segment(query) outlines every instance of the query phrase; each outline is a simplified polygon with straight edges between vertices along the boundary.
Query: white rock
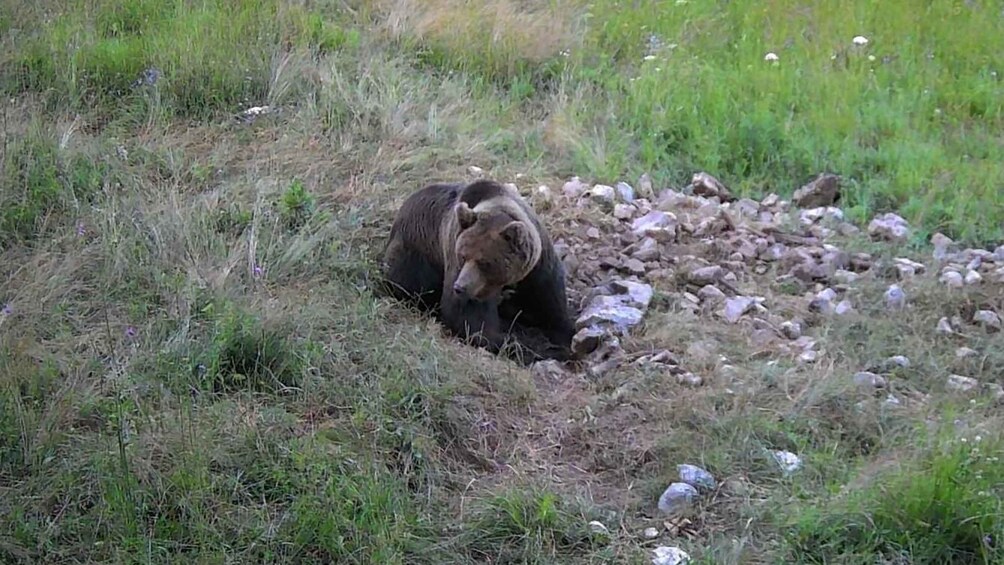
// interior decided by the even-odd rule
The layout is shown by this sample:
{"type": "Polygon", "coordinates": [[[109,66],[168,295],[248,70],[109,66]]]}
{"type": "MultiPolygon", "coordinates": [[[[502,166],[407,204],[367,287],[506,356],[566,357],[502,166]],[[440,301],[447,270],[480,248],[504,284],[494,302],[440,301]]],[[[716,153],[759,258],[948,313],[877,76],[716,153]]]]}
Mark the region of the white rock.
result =
{"type": "Polygon", "coordinates": [[[870,42],[869,41],[866,37],[862,36],[858,35],[860,36],[855,36],[852,40],[853,44],[861,46],[866,45],[870,42]]]}
{"type": "Polygon", "coordinates": [[[612,209],[616,200],[616,190],[612,187],[607,185],[597,184],[592,187],[589,191],[589,195],[593,201],[608,209],[612,209]]]}
{"type": "Polygon", "coordinates": [[[974,285],[980,283],[982,280],[982,276],[975,270],[970,270],[966,273],[964,281],[966,285],[974,285]]]}
{"type": "Polygon", "coordinates": [[[901,405],[900,400],[890,393],[883,402],[883,405],[888,408],[895,407],[901,405]]]}
{"type": "Polygon", "coordinates": [[[894,284],[888,288],[885,294],[885,298],[887,306],[894,309],[902,308],[906,306],[906,295],[900,286],[894,284]]]}
{"type": "Polygon", "coordinates": [[[622,333],[626,333],[628,329],[640,323],[645,313],[640,309],[625,303],[626,302],[621,296],[596,296],[583,311],[576,324],[579,329],[598,324],[611,325],[622,333]]]}
{"type": "Polygon", "coordinates": [[[909,237],[910,233],[909,226],[905,219],[894,213],[886,213],[875,218],[869,223],[868,230],[870,236],[890,241],[904,241],[909,237]]]}
{"type": "Polygon", "coordinates": [[[601,522],[593,520],[595,521],[590,521],[588,525],[591,531],[596,534],[600,534],[609,535],[609,531],[607,527],[601,522]]]}
{"type": "Polygon", "coordinates": [[[854,309],[852,304],[847,298],[838,302],[834,308],[834,313],[837,315],[845,315],[851,313],[854,309]]]}
{"type": "Polygon", "coordinates": [[[649,527],[644,530],[643,536],[648,539],[654,539],[659,537],[660,533],[658,529],[654,527],[649,527]]]}
{"type": "Polygon", "coordinates": [[[535,190],[535,196],[542,201],[549,203],[553,202],[554,198],[553,193],[550,188],[546,185],[539,185],[535,190]]]}
{"type": "Polygon", "coordinates": [[[777,450],[772,452],[773,458],[780,467],[784,475],[789,475],[800,469],[802,465],[802,461],[796,454],[783,450],[777,450]]]}
{"type": "Polygon", "coordinates": [[[615,204],[613,214],[615,218],[622,220],[627,220],[633,218],[636,211],[636,209],[633,205],[627,204],[615,204]]]}
{"type": "Polygon", "coordinates": [[[956,392],[968,392],[976,389],[979,385],[979,381],[973,378],[953,374],[948,377],[946,384],[946,389],[956,392]]]}
{"type": "Polygon", "coordinates": [[[908,368],[911,364],[910,360],[908,357],[901,355],[896,355],[890,357],[886,359],[884,365],[891,368],[891,367],[908,368]]]}
{"type": "Polygon", "coordinates": [[[729,297],[725,302],[725,306],[723,312],[724,317],[728,322],[733,324],[738,322],[742,316],[750,310],[755,303],[755,301],[752,297],[744,296],[729,297]]]}
{"type": "Polygon", "coordinates": [[[622,201],[632,203],[635,199],[635,192],[632,186],[625,182],[618,182],[615,187],[619,196],[622,201]]]}
{"type": "Polygon", "coordinates": [[[659,510],[665,514],[674,516],[690,508],[693,502],[698,496],[698,492],[696,488],[686,483],[678,482],[669,485],[660,497],[658,503],[659,510]]]}
{"type": "Polygon", "coordinates": [[[973,322],[979,324],[992,331],[999,331],[1002,326],[1002,320],[998,314],[989,310],[978,310],[973,317],[973,322]]]}
{"type": "Polygon", "coordinates": [[[1004,263],[1004,245],[1002,245],[997,247],[993,253],[993,257],[995,262],[1004,263]]]}
{"type": "Polygon", "coordinates": [[[565,197],[571,199],[577,199],[587,191],[588,187],[585,183],[583,183],[576,175],[563,185],[562,191],[565,197]]]}
{"type": "Polygon", "coordinates": [[[938,281],[950,288],[962,288],[964,285],[964,277],[959,272],[952,270],[945,270],[938,281]]]}
{"type": "Polygon", "coordinates": [[[470,175],[473,176],[479,177],[483,175],[484,171],[481,167],[470,165],[467,170],[470,175]]]}
{"type": "Polygon", "coordinates": [[[799,356],[799,361],[804,364],[808,364],[815,363],[818,359],[819,355],[817,351],[813,350],[808,350],[802,352],[799,356]]]}
{"type": "Polygon", "coordinates": [[[620,295],[626,295],[633,305],[644,310],[648,308],[654,293],[652,286],[648,284],[627,280],[617,280],[610,283],[610,288],[620,295]]]}
{"type": "Polygon", "coordinates": [[[697,294],[700,299],[705,302],[716,303],[720,302],[726,298],[725,293],[715,286],[710,284],[702,287],[697,294]]]}
{"type": "Polygon", "coordinates": [[[681,481],[699,489],[713,490],[717,487],[717,483],[712,474],[700,467],[688,464],[681,464],[677,466],[679,476],[681,481]]]}
{"type": "Polygon", "coordinates": [[[954,251],[954,242],[949,238],[940,232],[934,234],[931,239],[931,243],[934,249],[933,252],[933,256],[935,260],[940,262],[946,260],[954,251]]]}
{"type": "Polygon", "coordinates": [[[633,221],[631,227],[633,233],[639,237],[651,237],[656,240],[664,242],[675,240],[677,225],[677,218],[671,213],[658,210],[654,210],[638,218],[633,221]]]}
{"type": "Polygon", "coordinates": [[[783,335],[789,339],[794,340],[801,337],[801,324],[791,321],[786,321],[781,324],[780,328],[783,335]]]}
{"type": "Polygon", "coordinates": [[[936,332],[941,335],[949,335],[955,333],[951,323],[947,317],[941,317],[937,323],[936,332]]]}
{"type": "Polygon", "coordinates": [[[700,387],[703,383],[703,379],[698,375],[689,372],[685,372],[677,375],[677,382],[682,385],[693,387],[700,387]]]}
{"type": "Polygon", "coordinates": [[[866,371],[862,371],[855,374],[853,378],[854,383],[859,387],[869,389],[869,390],[883,388],[886,386],[886,380],[882,376],[866,371]]]}
{"type": "Polygon", "coordinates": [[[956,357],[961,359],[966,358],[978,356],[979,354],[977,351],[968,347],[959,347],[955,353],[956,357]]]}
{"type": "Polygon", "coordinates": [[[654,552],[654,557],[652,560],[652,565],[685,565],[691,562],[689,554],[680,548],[669,546],[660,546],[655,548],[654,552]]]}
{"type": "Polygon", "coordinates": [[[690,272],[689,276],[689,280],[695,284],[704,285],[712,284],[721,280],[724,270],[721,266],[715,265],[698,268],[690,272]]]}

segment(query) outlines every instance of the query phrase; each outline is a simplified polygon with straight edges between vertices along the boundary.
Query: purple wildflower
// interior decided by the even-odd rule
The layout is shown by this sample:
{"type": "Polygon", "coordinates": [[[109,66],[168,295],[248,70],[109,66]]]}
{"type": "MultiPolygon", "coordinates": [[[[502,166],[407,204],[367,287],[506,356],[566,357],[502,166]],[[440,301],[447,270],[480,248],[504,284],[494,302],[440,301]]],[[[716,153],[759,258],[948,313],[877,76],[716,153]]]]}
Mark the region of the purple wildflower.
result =
{"type": "Polygon", "coordinates": [[[137,329],[133,326],[128,326],[125,331],[125,333],[126,337],[131,339],[136,337],[137,333],[137,329]]]}
{"type": "Polygon", "coordinates": [[[8,316],[12,315],[13,311],[12,307],[9,303],[4,305],[4,306],[0,312],[3,316],[8,316]]]}
{"type": "Polygon", "coordinates": [[[255,265],[253,269],[253,273],[256,278],[258,278],[262,277],[264,272],[263,268],[259,265],[255,265]]]}
{"type": "Polygon", "coordinates": [[[78,221],[76,228],[76,232],[77,236],[83,236],[85,233],[85,226],[83,222],[82,221],[78,221]]]}

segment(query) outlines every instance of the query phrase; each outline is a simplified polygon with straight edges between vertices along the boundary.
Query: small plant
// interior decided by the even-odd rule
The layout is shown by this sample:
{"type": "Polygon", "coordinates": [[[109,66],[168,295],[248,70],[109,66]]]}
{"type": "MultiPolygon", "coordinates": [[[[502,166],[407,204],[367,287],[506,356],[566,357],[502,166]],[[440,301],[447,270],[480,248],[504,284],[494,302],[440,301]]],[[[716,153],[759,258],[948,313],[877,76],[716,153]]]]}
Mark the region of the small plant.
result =
{"type": "Polygon", "coordinates": [[[307,191],[302,182],[298,180],[294,180],[283,194],[280,203],[280,209],[284,223],[291,229],[296,229],[303,226],[309,219],[315,210],[316,206],[314,197],[307,191]]]}

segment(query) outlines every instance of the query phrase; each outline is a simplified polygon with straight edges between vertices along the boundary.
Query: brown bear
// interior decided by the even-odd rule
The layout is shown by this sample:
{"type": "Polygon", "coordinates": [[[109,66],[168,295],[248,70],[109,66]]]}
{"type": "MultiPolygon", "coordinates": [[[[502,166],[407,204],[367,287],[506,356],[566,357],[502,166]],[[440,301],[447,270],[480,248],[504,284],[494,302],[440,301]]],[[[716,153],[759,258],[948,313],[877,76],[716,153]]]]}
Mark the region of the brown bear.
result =
{"type": "Polygon", "coordinates": [[[480,180],[470,183],[435,183],[418,190],[406,199],[396,215],[384,253],[385,282],[389,293],[434,314],[449,331],[466,341],[499,353],[510,336],[520,346],[513,350],[522,361],[527,362],[548,358],[562,360],[569,359],[571,341],[574,331],[566,298],[565,271],[546,230],[533,210],[514,189],[490,180],[480,180]]]}

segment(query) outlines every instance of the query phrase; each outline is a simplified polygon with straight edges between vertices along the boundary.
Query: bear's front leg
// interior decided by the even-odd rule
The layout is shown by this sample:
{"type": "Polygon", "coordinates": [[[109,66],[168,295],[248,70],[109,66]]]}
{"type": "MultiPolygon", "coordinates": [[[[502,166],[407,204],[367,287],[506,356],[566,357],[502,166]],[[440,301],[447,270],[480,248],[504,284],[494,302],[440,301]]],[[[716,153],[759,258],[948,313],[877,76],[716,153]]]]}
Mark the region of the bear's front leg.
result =
{"type": "Polygon", "coordinates": [[[500,322],[498,312],[498,301],[493,299],[487,300],[477,300],[457,295],[451,290],[444,289],[440,308],[441,316],[443,323],[449,331],[464,341],[472,345],[485,348],[494,353],[499,353],[505,341],[500,331],[500,322]]]}

